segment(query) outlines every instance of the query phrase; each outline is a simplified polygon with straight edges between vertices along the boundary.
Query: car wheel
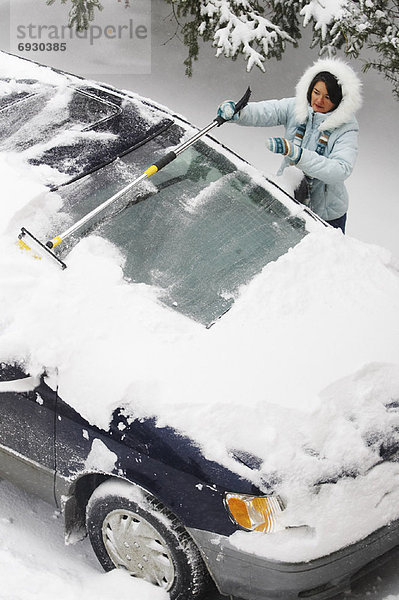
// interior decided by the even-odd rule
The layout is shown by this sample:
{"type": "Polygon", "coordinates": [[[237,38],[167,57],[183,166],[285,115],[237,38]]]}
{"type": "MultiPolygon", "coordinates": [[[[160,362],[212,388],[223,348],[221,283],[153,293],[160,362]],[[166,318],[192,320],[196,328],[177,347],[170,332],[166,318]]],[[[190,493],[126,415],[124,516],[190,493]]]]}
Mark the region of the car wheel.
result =
{"type": "Polygon", "coordinates": [[[208,588],[210,578],[197,547],[185,529],[174,515],[149,494],[127,482],[118,480],[107,480],[96,489],[88,502],[86,524],[93,549],[103,568],[107,571],[117,568],[124,568],[133,576],[138,577],[163,588],[169,593],[171,600],[199,600],[208,588]]]}

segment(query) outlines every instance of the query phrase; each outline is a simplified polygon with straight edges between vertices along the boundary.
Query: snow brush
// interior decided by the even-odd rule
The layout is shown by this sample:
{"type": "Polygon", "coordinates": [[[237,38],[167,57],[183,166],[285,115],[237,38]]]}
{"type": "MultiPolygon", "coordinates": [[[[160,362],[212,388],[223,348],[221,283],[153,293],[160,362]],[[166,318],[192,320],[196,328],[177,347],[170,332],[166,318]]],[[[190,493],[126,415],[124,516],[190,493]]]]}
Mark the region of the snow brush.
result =
{"type": "MultiPolygon", "coordinates": [[[[42,255],[48,256],[55,260],[60,267],[65,269],[67,265],[51,250],[58,246],[85,224],[126,193],[133,187],[159,171],[177,158],[180,154],[213,129],[222,125],[230,119],[225,119],[218,115],[212,122],[188,140],[179,145],[145,170],[141,175],[79,220],[66,230],[45,243],[40,242],[37,238],[24,227],[21,228],[21,233],[18,235],[20,248],[33,251],[35,258],[41,259],[42,255]]],[[[244,95],[235,105],[233,116],[241,110],[247,104],[251,94],[249,86],[244,95]]]]}

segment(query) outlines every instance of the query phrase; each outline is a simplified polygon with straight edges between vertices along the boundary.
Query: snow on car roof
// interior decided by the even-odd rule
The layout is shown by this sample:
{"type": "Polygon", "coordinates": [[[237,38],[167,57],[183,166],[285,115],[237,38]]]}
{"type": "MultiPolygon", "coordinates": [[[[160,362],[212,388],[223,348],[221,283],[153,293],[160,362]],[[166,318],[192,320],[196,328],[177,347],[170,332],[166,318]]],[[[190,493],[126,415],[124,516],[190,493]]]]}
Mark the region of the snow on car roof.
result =
{"type": "Polygon", "coordinates": [[[2,53],[0,63],[0,151],[18,154],[20,159],[32,164],[49,166],[45,183],[54,187],[90,173],[166,130],[173,122],[165,113],[138,100],[121,94],[109,88],[65,74],[55,73],[51,76],[46,68],[2,53]],[[21,68],[14,68],[20,62],[25,63],[21,68]]]}
{"type": "MultiPolygon", "coordinates": [[[[35,166],[4,152],[0,156],[3,193],[0,248],[0,361],[23,361],[33,376],[47,369],[49,384],[56,376],[60,396],[90,422],[107,429],[114,408],[122,406],[135,417],[157,416],[159,426],[168,424],[192,438],[202,448],[204,455],[225,465],[264,487],[263,480],[274,481],[276,490],[287,502],[286,525],[308,525],[292,538],[292,561],[305,543],[308,558],[326,553],[362,537],[399,514],[398,489],[391,486],[399,467],[394,463],[381,463],[380,450],[386,438],[397,440],[397,412],[385,407],[399,396],[399,276],[389,251],[360,242],[329,228],[316,228],[291,250],[267,266],[241,290],[231,310],[210,330],[160,304],[157,290],[149,285],[125,282],[121,266],[123,259],[115,247],[97,235],[85,238],[71,251],[66,272],[21,252],[15,244],[17,229],[28,220],[38,231],[47,229],[60,200],[42,184],[49,166],[35,166]],[[230,452],[233,447],[260,456],[262,466],[256,472],[235,461],[230,452]],[[368,519],[358,520],[359,506],[367,510],[368,519]],[[323,481],[316,506],[314,484],[323,481]],[[328,526],[335,536],[321,535],[328,526]]],[[[278,557],[282,532],[273,535],[273,547],[268,536],[248,535],[245,548],[278,557]]],[[[37,65],[22,66],[23,77],[37,77],[37,65]]],[[[60,76],[45,69],[40,75],[50,80],[60,76]]]]}

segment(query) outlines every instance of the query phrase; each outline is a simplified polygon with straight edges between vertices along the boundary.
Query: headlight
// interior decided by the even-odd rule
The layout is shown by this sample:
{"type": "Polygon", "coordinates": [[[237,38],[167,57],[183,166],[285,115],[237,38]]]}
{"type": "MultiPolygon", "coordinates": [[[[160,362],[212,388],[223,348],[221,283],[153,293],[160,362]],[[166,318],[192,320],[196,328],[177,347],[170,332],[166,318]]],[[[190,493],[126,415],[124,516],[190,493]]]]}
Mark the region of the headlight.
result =
{"type": "Polygon", "coordinates": [[[278,524],[278,516],[284,510],[284,506],[281,500],[278,496],[253,496],[241,494],[225,493],[225,506],[232,520],[242,528],[248,531],[258,531],[268,533],[276,532],[285,528],[278,524]]]}

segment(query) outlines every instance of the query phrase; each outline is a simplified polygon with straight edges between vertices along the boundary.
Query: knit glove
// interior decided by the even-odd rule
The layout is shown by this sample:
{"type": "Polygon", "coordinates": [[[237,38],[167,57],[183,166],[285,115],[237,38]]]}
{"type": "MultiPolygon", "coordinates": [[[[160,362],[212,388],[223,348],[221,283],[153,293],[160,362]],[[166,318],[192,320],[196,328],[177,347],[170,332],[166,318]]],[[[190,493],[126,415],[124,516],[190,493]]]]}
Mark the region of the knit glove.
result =
{"type": "Polygon", "coordinates": [[[302,153],[302,148],[294,144],[285,138],[279,137],[271,137],[266,139],[266,144],[269,150],[275,153],[283,154],[288,157],[293,164],[297,164],[301,157],[302,153]]]}
{"type": "Polygon", "coordinates": [[[239,116],[238,113],[234,114],[235,106],[236,106],[234,101],[224,101],[218,108],[217,112],[217,116],[219,116],[223,118],[223,119],[227,121],[231,120],[234,121],[238,120],[239,116]]]}

